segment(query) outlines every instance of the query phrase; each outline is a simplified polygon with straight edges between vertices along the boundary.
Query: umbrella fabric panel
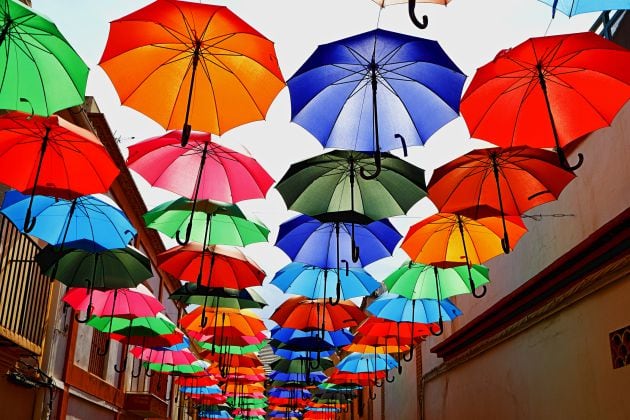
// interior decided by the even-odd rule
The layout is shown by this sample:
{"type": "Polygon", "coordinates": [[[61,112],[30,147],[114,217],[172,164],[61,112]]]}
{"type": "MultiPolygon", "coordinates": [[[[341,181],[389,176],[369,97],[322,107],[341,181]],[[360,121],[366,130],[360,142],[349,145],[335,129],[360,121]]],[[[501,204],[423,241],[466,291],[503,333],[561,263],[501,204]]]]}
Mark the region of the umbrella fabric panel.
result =
{"type": "Polygon", "coordinates": [[[463,313],[458,308],[447,299],[439,301],[430,299],[420,299],[414,301],[388,293],[382,295],[371,303],[367,308],[367,311],[378,317],[387,319],[398,322],[418,322],[424,324],[438,322],[441,316],[444,321],[450,321],[463,313]],[[438,310],[438,304],[442,307],[438,310]]]}

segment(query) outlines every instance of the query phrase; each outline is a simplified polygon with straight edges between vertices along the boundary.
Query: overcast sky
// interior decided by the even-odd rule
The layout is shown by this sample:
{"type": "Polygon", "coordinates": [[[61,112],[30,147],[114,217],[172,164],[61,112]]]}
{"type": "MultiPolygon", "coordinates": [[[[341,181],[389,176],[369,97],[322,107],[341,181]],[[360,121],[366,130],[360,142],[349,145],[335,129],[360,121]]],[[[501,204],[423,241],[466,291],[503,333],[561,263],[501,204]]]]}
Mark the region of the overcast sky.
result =
{"type": "MultiPolygon", "coordinates": [[[[453,0],[447,7],[418,3],[417,10],[430,16],[429,28],[423,31],[414,27],[408,19],[406,5],[394,5],[381,10],[372,0],[227,0],[202,3],[225,5],[268,38],[275,42],[278,59],[285,79],[292,75],[318,45],[374,29],[380,28],[436,40],[470,80],[476,69],[492,59],[499,50],[512,47],[531,37],[588,30],[598,15],[591,13],[568,18],[559,13],[552,22],[550,7],[536,0],[453,0]]],[[[126,157],[126,146],[143,139],[165,133],[164,129],[133,109],[121,106],[115,91],[105,72],[97,65],[107,40],[110,21],[152,2],[144,0],[32,0],[33,8],[50,17],[91,68],[87,92],[94,97],[116,135],[122,137],[121,150],[126,157]]],[[[290,121],[290,105],[288,91],[285,87],[272,105],[265,121],[251,123],[231,130],[215,140],[239,151],[247,151],[265,167],[274,179],[280,179],[291,163],[323,152],[321,146],[308,132],[290,121]]],[[[427,183],[431,170],[477,147],[483,147],[484,142],[471,140],[463,120],[458,118],[437,132],[424,147],[412,147],[407,160],[427,170],[427,183]]],[[[278,225],[296,213],[288,212],[277,191],[271,189],[266,200],[255,200],[238,204],[247,212],[253,213],[271,229],[270,244],[249,245],[245,250],[270,276],[291,260],[273,245],[278,225]]],[[[410,225],[435,212],[435,208],[428,199],[422,199],[407,216],[391,219],[403,235],[410,225]]],[[[137,184],[149,208],[178,196],[151,186],[134,174],[137,184]]],[[[379,279],[398,266],[405,256],[399,249],[394,257],[382,260],[367,268],[379,279]]],[[[284,297],[274,286],[265,286],[262,292],[273,305],[265,311],[266,317],[284,297]]],[[[167,247],[176,245],[173,241],[163,236],[167,247]]]]}

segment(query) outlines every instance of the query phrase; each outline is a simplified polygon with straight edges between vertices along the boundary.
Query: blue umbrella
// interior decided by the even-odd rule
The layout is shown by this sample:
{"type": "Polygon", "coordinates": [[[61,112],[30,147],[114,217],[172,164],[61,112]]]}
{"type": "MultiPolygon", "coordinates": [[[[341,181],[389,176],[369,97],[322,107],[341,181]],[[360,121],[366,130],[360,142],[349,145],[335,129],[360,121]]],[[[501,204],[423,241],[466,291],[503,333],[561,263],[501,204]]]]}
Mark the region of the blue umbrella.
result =
{"type": "MultiPolygon", "coordinates": [[[[92,196],[82,196],[70,201],[41,195],[35,195],[33,201],[31,212],[39,222],[29,233],[53,245],[64,247],[81,249],[91,252],[96,252],[110,249],[125,248],[137,233],[122,211],[92,196]]],[[[29,206],[30,195],[26,195],[14,190],[6,193],[0,211],[16,225],[22,231],[25,223],[27,210],[29,206]]]]}
{"type": "Polygon", "coordinates": [[[269,374],[269,378],[276,381],[291,382],[299,382],[316,383],[320,383],[324,381],[327,377],[324,373],[320,372],[310,372],[308,375],[304,373],[286,372],[279,372],[275,371],[269,374]]]}
{"type": "MultiPolygon", "coordinates": [[[[350,267],[362,267],[380,259],[390,256],[402,237],[399,233],[387,219],[373,222],[366,225],[361,224],[357,225],[351,222],[329,221],[322,221],[306,215],[300,215],[281,224],[276,242],[276,246],[280,248],[294,261],[328,269],[336,268],[338,274],[341,273],[340,266],[341,262],[345,263],[347,274],[350,267]],[[353,259],[354,244],[363,250],[357,258],[353,259]]],[[[337,304],[341,297],[341,276],[337,280],[337,304]]],[[[321,219],[324,215],[328,218],[332,213],[328,213],[317,217],[321,219]]]]}
{"type": "Polygon", "coordinates": [[[336,296],[335,288],[333,283],[327,283],[327,277],[333,275],[339,278],[341,290],[341,299],[345,300],[350,298],[370,295],[373,292],[380,287],[380,283],[376,280],[364,270],[360,268],[350,268],[337,273],[337,269],[327,269],[297,262],[292,262],[278,271],[270,283],[284,292],[299,295],[303,295],[312,299],[319,298],[333,297],[336,296]]]}
{"type": "Polygon", "coordinates": [[[204,419],[232,419],[233,417],[225,410],[202,410],[200,411],[199,412],[199,418],[204,419]]]}
{"type": "Polygon", "coordinates": [[[439,331],[432,333],[435,335],[441,335],[443,328],[443,321],[450,321],[463,313],[448,299],[439,300],[429,299],[423,299],[411,300],[395,294],[389,293],[385,293],[372,302],[366,309],[376,317],[387,319],[398,322],[416,322],[428,324],[438,322],[440,327],[439,331]]]}
{"type": "Polygon", "coordinates": [[[556,9],[568,16],[572,16],[577,14],[593,12],[599,11],[618,10],[630,9],[630,0],[538,0],[544,3],[552,6],[552,17],[555,17],[556,9]]]}
{"type": "Polygon", "coordinates": [[[217,385],[197,387],[186,386],[179,387],[179,392],[186,394],[190,394],[207,395],[221,394],[222,392],[221,388],[217,385]]]}
{"type": "Polygon", "coordinates": [[[287,81],[292,105],[292,121],[302,126],[317,138],[324,147],[362,151],[375,151],[376,172],[369,176],[362,172],[365,179],[375,177],[380,171],[380,152],[411,146],[422,145],[441,127],[459,116],[459,106],[462,89],[466,77],[445,53],[437,42],[394,32],[378,29],[319,46],[295,74],[287,81]]]}
{"type": "Polygon", "coordinates": [[[341,347],[352,343],[354,336],[349,332],[343,329],[334,331],[323,331],[323,338],[321,332],[316,330],[312,331],[305,331],[287,328],[274,327],[271,331],[271,337],[285,344],[285,348],[297,348],[305,350],[318,351],[318,349],[327,350],[336,347],[341,347]]]}
{"type": "Polygon", "coordinates": [[[296,388],[281,388],[275,387],[268,390],[268,395],[271,397],[291,399],[295,399],[300,398],[307,399],[311,397],[311,392],[306,389],[296,388]]]}

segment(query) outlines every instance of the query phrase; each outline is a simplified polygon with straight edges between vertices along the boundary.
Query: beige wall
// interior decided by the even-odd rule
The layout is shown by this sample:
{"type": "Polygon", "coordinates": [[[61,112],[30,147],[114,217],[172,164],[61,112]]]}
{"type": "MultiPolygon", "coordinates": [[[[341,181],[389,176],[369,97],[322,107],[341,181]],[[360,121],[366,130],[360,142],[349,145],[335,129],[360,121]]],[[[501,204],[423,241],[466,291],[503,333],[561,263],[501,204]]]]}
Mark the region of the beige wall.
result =
{"type": "Polygon", "coordinates": [[[554,316],[543,321],[522,333],[425,384],[424,412],[426,420],[441,419],[576,419],[622,420],[630,418],[630,373],[629,368],[612,369],[608,333],[630,323],[628,300],[630,296],[630,279],[626,277],[587,297],[554,316]]]}

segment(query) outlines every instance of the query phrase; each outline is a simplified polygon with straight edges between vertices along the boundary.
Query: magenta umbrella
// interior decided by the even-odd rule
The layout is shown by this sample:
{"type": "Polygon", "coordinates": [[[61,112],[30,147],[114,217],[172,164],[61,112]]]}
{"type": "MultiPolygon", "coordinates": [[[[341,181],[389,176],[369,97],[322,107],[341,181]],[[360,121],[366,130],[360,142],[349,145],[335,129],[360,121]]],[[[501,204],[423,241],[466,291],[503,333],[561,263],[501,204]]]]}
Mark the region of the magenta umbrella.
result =
{"type": "MultiPolygon", "coordinates": [[[[191,215],[195,212],[197,200],[211,200],[226,203],[235,203],[243,200],[264,198],[274,181],[262,166],[253,158],[212,142],[210,133],[192,132],[187,146],[181,147],[182,132],[175,130],[161,136],[150,138],[129,147],[129,155],[127,159],[127,165],[147,180],[150,184],[170,191],[193,200],[191,215]]],[[[188,224],[185,241],[181,241],[178,234],[178,242],[183,245],[189,241],[192,223],[188,224]]]]}
{"type": "MultiPolygon", "coordinates": [[[[147,372],[146,375],[151,376],[153,375],[148,373],[150,365],[160,365],[160,371],[162,366],[176,366],[191,365],[199,360],[196,356],[187,349],[157,348],[134,347],[129,351],[135,358],[148,364],[146,368],[147,372]]],[[[139,373],[142,368],[141,366],[139,373]]]]}
{"type": "Polygon", "coordinates": [[[62,300],[78,311],[86,311],[91,315],[95,315],[100,317],[107,316],[129,319],[139,317],[152,317],[165,309],[164,307],[154,296],[134,290],[126,288],[107,290],[93,290],[91,299],[89,293],[86,293],[86,288],[69,288],[62,300]]]}

